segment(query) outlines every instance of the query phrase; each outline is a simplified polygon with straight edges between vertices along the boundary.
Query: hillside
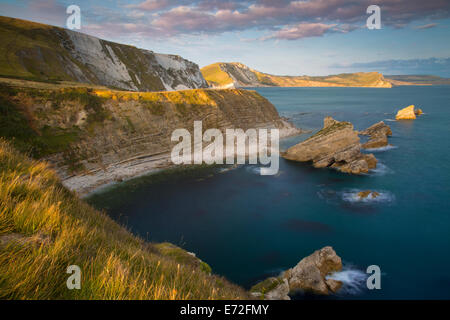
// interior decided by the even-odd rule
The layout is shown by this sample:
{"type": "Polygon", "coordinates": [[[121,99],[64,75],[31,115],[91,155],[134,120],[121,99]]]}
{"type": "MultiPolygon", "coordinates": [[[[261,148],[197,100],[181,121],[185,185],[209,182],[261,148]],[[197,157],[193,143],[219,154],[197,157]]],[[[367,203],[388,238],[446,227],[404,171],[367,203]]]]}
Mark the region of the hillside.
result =
{"type": "Polygon", "coordinates": [[[36,158],[42,158],[50,162],[68,187],[83,194],[103,184],[132,177],[155,169],[173,166],[170,160],[170,152],[175,143],[171,141],[171,134],[175,129],[185,128],[192,132],[194,120],[203,120],[203,130],[217,128],[223,131],[227,128],[280,128],[280,137],[297,132],[295,128],[281,118],[273,105],[266,99],[254,91],[233,89],[225,90],[200,89],[168,92],[132,92],[113,90],[103,87],[63,86],[19,80],[0,79],[0,136],[11,140],[20,151],[29,152],[36,158]]]}
{"type": "Polygon", "coordinates": [[[228,88],[237,87],[258,87],[267,86],[290,87],[372,87],[391,88],[391,83],[385,80],[382,74],[375,72],[344,74],[325,76],[279,76],[263,73],[250,68],[240,63],[216,63],[207,66],[201,69],[202,74],[211,86],[216,87],[228,88]]]}
{"type": "Polygon", "coordinates": [[[194,63],[175,55],[161,54],[127,45],[102,40],[95,37],[61,28],[28,21],[0,16],[0,76],[5,77],[51,82],[60,81],[68,81],[107,86],[126,90],[141,91],[153,91],[204,88],[208,86],[201,74],[198,66],[194,63]]]}
{"type": "Polygon", "coordinates": [[[211,270],[207,264],[184,250],[169,243],[148,243],[134,236],[103,213],[96,211],[62,186],[55,172],[42,162],[32,160],[12,148],[9,143],[0,138],[0,299],[237,299],[248,298],[247,293],[239,287],[231,284],[223,278],[210,274],[211,270]],[[66,283],[68,276],[66,270],[69,265],[78,265],[82,270],[82,284],[80,290],[67,290],[66,283]]]}

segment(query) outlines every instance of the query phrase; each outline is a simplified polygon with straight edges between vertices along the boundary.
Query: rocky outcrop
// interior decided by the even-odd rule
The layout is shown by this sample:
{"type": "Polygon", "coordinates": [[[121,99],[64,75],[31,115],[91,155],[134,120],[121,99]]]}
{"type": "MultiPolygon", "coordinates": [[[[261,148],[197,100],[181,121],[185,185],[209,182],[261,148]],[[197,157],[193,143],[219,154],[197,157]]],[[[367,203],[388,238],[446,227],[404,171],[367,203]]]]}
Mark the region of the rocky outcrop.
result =
{"type": "Polygon", "coordinates": [[[396,115],[396,120],[414,120],[416,119],[416,115],[422,114],[423,113],[421,109],[418,109],[416,110],[414,105],[411,105],[398,111],[396,115]]]}
{"type": "Polygon", "coordinates": [[[365,199],[369,198],[370,199],[374,199],[381,195],[379,193],[375,191],[366,190],[358,193],[357,195],[359,198],[360,199],[365,199]]]}
{"type": "Polygon", "coordinates": [[[370,169],[376,168],[377,160],[372,154],[365,154],[361,153],[361,145],[357,132],[353,130],[353,125],[348,122],[343,122],[337,121],[330,117],[324,119],[324,128],[306,140],[290,148],[282,155],[285,159],[294,161],[305,162],[311,161],[314,167],[319,168],[326,168],[324,167],[334,168],[342,172],[356,174],[368,173],[370,169]]]}
{"type": "Polygon", "coordinates": [[[286,300],[290,299],[288,294],[300,291],[309,292],[320,295],[328,295],[336,292],[342,287],[342,282],[327,278],[332,273],[342,271],[342,261],[332,247],[328,246],[314,252],[314,253],[303,259],[294,267],[284,272],[277,278],[273,277],[265,280],[253,286],[250,290],[254,296],[258,296],[270,300],[286,300]]]}
{"type": "Polygon", "coordinates": [[[265,87],[269,86],[288,87],[374,87],[391,88],[391,83],[385,80],[382,74],[375,72],[364,72],[349,74],[342,74],[326,76],[279,76],[260,72],[238,62],[224,63],[222,62],[209,65],[201,69],[203,75],[210,85],[218,88],[231,87],[265,87]]]}
{"type": "Polygon", "coordinates": [[[388,145],[388,136],[391,136],[392,134],[391,128],[382,121],[381,121],[362,131],[358,133],[361,135],[365,135],[370,136],[369,140],[360,147],[367,149],[379,148],[384,147],[388,145]]]}
{"type": "Polygon", "coordinates": [[[35,80],[56,81],[60,80],[81,82],[89,84],[100,85],[135,91],[154,91],[207,88],[208,84],[204,79],[197,64],[184,59],[176,55],[159,54],[152,51],[137,48],[133,46],[111,42],[78,32],[51,26],[13,18],[0,17],[0,39],[15,39],[3,45],[7,48],[8,64],[0,63],[0,74],[4,76],[23,77],[35,80]]]}

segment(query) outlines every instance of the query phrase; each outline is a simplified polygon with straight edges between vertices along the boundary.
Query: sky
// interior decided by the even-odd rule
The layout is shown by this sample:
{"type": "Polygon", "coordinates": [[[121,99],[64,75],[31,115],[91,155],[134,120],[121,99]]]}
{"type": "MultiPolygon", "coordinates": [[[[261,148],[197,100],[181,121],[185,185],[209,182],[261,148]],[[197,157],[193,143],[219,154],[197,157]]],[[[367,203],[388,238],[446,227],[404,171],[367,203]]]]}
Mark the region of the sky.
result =
{"type": "Polygon", "coordinates": [[[378,71],[384,74],[429,74],[450,77],[450,0],[238,0],[108,0],[104,1],[70,0],[0,0],[0,15],[19,18],[64,27],[69,16],[66,12],[68,5],[78,5],[81,10],[81,30],[76,30],[104,39],[127,44],[161,53],[177,54],[196,63],[201,67],[217,62],[240,62],[260,71],[278,75],[324,75],[349,72],[378,71]],[[381,29],[369,29],[366,24],[368,17],[367,8],[371,5],[379,5],[381,16],[381,29]]]}

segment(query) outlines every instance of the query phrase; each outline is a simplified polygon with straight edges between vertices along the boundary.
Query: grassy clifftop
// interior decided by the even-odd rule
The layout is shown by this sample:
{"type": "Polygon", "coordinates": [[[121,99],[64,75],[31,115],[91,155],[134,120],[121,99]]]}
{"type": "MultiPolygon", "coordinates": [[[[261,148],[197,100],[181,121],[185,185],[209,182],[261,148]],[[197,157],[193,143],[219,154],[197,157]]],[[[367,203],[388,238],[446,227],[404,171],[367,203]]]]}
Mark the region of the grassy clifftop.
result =
{"type": "Polygon", "coordinates": [[[263,73],[248,67],[240,63],[216,63],[207,66],[201,69],[203,76],[211,86],[220,87],[228,86],[243,87],[274,86],[283,87],[383,87],[390,88],[391,84],[384,79],[383,75],[377,72],[365,72],[324,76],[280,76],[263,73]]]}
{"type": "Polygon", "coordinates": [[[134,236],[110,219],[103,213],[96,211],[62,186],[54,172],[44,163],[32,160],[12,148],[9,143],[0,138],[0,299],[232,299],[247,298],[246,291],[211,273],[208,265],[180,248],[167,243],[155,244],[146,242],[134,236]],[[78,265],[82,271],[81,290],[68,290],[66,286],[67,275],[66,268],[70,265],[78,265]]]}

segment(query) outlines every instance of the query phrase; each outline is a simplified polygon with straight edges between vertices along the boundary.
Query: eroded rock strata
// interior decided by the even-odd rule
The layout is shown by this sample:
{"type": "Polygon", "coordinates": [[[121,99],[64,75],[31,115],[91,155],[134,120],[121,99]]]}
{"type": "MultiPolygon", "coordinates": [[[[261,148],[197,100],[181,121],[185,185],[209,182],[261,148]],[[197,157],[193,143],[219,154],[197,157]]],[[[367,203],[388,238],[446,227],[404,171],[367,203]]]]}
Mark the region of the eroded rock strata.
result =
{"type": "Polygon", "coordinates": [[[368,173],[370,169],[376,168],[377,161],[373,154],[367,154],[361,153],[361,146],[358,134],[354,129],[352,124],[348,122],[341,122],[327,116],[324,120],[324,128],[306,140],[288,149],[282,156],[288,160],[303,162],[312,162],[313,166],[317,168],[333,168],[345,173],[357,174],[368,173]]]}
{"type": "Polygon", "coordinates": [[[27,118],[25,128],[33,142],[32,147],[39,151],[37,158],[43,158],[53,164],[65,185],[71,189],[84,194],[102,185],[116,181],[120,181],[161,168],[173,167],[170,156],[173,146],[179,143],[170,141],[173,131],[177,129],[187,129],[193,137],[194,121],[202,121],[203,131],[214,128],[220,130],[224,134],[226,129],[275,128],[280,129],[280,137],[299,134],[300,130],[279,116],[275,107],[266,99],[254,91],[233,89],[227,90],[216,90],[202,89],[171,92],[128,92],[103,89],[71,88],[44,90],[22,88],[18,90],[3,90],[0,96],[19,111],[18,116],[27,118]]]}
{"type": "Polygon", "coordinates": [[[388,145],[388,136],[392,136],[391,128],[382,121],[381,121],[362,131],[358,133],[361,135],[366,135],[370,137],[368,141],[362,145],[362,148],[367,149],[379,148],[384,147],[388,145]]]}
{"type": "Polygon", "coordinates": [[[342,287],[342,282],[328,278],[329,275],[342,270],[342,261],[331,246],[327,246],[302,259],[296,266],[283,272],[279,277],[271,277],[253,286],[250,291],[254,296],[261,297],[268,300],[290,300],[289,294],[299,292],[297,291],[310,292],[320,295],[328,295],[336,292],[342,287]]]}

